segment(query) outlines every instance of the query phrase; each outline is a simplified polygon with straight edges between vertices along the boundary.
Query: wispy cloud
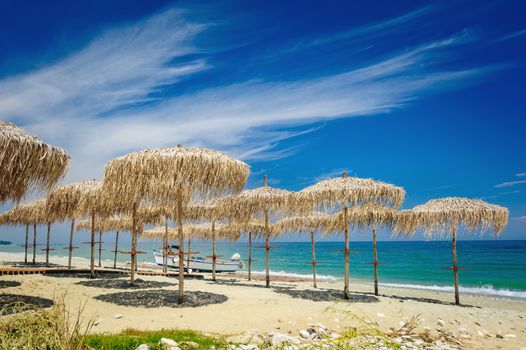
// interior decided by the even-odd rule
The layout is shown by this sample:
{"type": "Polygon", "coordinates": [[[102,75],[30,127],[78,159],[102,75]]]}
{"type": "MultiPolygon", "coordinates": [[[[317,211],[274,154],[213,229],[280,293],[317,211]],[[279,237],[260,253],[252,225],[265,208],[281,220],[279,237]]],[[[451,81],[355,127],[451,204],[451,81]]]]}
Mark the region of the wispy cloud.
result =
{"type": "Polygon", "coordinates": [[[511,219],[519,221],[526,221],[526,216],[518,216],[520,217],[515,217],[511,218],[511,219]]]}
{"type": "Polygon", "coordinates": [[[526,177],[526,173],[518,173],[514,176],[519,177],[526,177]]]}
{"type": "Polygon", "coordinates": [[[517,185],[522,184],[526,184],[526,180],[519,180],[517,181],[513,181],[503,182],[495,185],[494,187],[497,188],[511,187],[517,185]]]}
{"type": "Polygon", "coordinates": [[[526,35],[526,29],[522,29],[500,37],[495,41],[502,41],[512,39],[521,36],[526,35]]]}
{"type": "MultiPolygon", "coordinates": [[[[491,71],[496,67],[482,67],[460,70],[447,70],[440,68],[449,58],[451,47],[466,43],[466,32],[457,35],[377,58],[374,63],[337,74],[327,75],[320,74],[314,79],[267,81],[250,79],[234,84],[213,87],[176,95],[165,94],[165,88],[206,69],[214,69],[203,59],[188,58],[207,49],[195,46],[194,38],[211,30],[207,25],[188,22],[180,12],[173,9],[137,23],[108,31],[82,50],[50,66],[0,81],[0,114],[20,123],[47,140],[64,147],[73,154],[73,164],[70,180],[101,176],[103,163],[116,156],[136,149],[184,144],[213,147],[227,151],[244,159],[277,159],[295,153],[297,145],[284,150],[275,147],[280,142],[313,129],[296,132],[287,131],[287,127],[307,125],[320,121],[385,113],[401,108],[430,92],[440,88],[449,88],[491,71]]],[[[406,21],[420,14],[416,13],[394,22],[406,21]]]]}

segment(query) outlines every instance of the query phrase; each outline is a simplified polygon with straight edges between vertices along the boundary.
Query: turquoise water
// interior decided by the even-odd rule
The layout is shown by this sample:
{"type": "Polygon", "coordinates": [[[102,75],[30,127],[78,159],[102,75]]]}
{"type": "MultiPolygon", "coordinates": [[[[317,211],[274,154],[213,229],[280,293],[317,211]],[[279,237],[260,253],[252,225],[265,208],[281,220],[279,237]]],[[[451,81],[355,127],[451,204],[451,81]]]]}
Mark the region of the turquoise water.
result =
{"type": "MultiPolygon", "coordinates": [[[[458,241],[457,246],[459,266],[468,268],[459,272],[461,289],[465,292],[522,298],[526,298],[526,241],[458,241]]],[[[453,271],[442,269],[451,266],[451,243],[447,241],[387,241],[378,243],[378,251],[379,261],[386,263],[379,266],[379,279],[381,284],[402,285],[414,288],[441,290],[451,290],[453,271]]],[[[311,259],[310,242],[280,242],[274,244],[280,247],[271,251],[270,268],[274,274],[311,277],[311,265],[307,264],[311,259]]],[[[343,249],[343,242],[320,242],[316,244],[317,271],[319,276],[337,280],[343,276],[343,254],[332,250],[343,249]]],[[[351,242],[351,249],[361,253],[351,255],[350,268],[351,278],[371,282],[373,273],[373,266],[365,263],[372,261],[372,244],[368,242],[351,242]]],[[[234,253],[239,252],[243,259],[247,259],[247,242],[218,242],[218,253],[228,259],[234,253]]],[[[159,242],[139,241],[139,249],[149,253],[139,256],[140,261],[153,262],[152,250],[161,248],[159,242]]],[[[253,271],[263,273],[265,264],[264,249],[253,248],[253,271]]],[[[114,235],[108,235],[104,244],[103,259],[113,259],[114,235]]],[[[192,251],[196,251],[203,255],[211,255],[211,242],[192,242],[192,251]]],[[[74,252],[75,256],[89,258],[89,245],[77,244],[82,246],[74,252]]],[[[0,247],[0,251],[9,252],[23,252],[23,247],[13,245],[0,247]]],[[[67,255],[67,250],[60,250],[65,244],[54,245],[57,250],[51,252],[51,255],[67,255]]],[[[119,254],[119,261],[123,262],[129,260],[129,256],[119,254]]],[[[129,250],[124,244],[118,249],[129,250]]],[[[263,245],[256,241],[253,247],[263,245]]]]}

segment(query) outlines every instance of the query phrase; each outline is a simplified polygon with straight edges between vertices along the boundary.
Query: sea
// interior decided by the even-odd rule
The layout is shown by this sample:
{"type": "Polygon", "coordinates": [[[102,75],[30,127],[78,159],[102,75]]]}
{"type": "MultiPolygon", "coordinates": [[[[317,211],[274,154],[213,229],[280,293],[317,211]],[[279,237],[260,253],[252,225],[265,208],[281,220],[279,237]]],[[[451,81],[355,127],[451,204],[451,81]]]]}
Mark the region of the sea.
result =
{"type": "MultiPolygon", "coordinates": [[[[526,240],[474,240],[457,242],[458,266],[465,269],[459,271],[460,292],[499,297],[526,299],[526,240]]],[[[453,271],[446,269],[452,265],[451,241],[381,241],[377,243],[378,259],[382,264],[378,265],[380,285],[440,291],[452,291],[453,271]]],[[[310,242],[278,242],[270,244],[277,247],[270,250],[270,271],[274,275],[311,278],[312,272],[310,242]]],[[[343,249],[343,242],[316,242],[317,273],[319,278],[337,282],[343,278],[343,253],[336,251],[343,249]]],[[[351,282],[371,283],[373,278],[373,265],[367,264],[373,261],[372,242],[350,242],[351,250],[357,252],[351,254],[350,263],[351,282]]],[[[217,254],[228,260],[235,253],[239,253],[244,261],[248,258],[248,244],[244,242],[221,242],[217,242],[217,254]]],[[[259,248],[265,243],[253,242],[253,273],[265,273],[265,249],[259,248]]],[[[161,249],[160,242],[149,241],[139,241],[139,250],[144,251],[139,257],[139,261],[154,263],[152,251],[161,249]]],[[[113,260],[114,234],[105,234],[102,255],[102,260],[113,260]]],[[[211,255],[211,243],[207,241],[191,241],[191,250],[201,256],[211,255]]],[[[75,256],[89,259],[90,253],[88,244],[74,244],[80,247],[73,252],[75,256]]],[[[56,255],[67,256],[66,243],[52,245],[56,250],[51,251],[51,263],[56,255]]],[[[0,252],[24,252],[23,246],[13,244],[0,247],[0,252]]],[[[118,254],[118,261],[125,262],[129,260],[129,255],[118,254]]],[[[130,247],[123,244],[119,249],[129,251],[130,247]]],[[[43,254],[39,250],[44,247],[38,246],[38,254],[43,254]]]]}

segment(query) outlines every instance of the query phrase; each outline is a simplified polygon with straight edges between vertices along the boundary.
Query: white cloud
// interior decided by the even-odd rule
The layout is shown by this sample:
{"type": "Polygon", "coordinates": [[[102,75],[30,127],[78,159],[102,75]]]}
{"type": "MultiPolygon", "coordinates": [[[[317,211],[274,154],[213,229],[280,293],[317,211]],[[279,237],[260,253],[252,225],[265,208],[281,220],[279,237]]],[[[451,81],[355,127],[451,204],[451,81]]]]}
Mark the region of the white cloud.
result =
{"type": "Polygon", "coordinates": [[[526,180],[517,180],[519,181],[514,181],[504,182],[497,184],[493,187],[498,188],[510,187],[521,184],[525,184],[526,182],[526,180]]]}
{"type": "Polygon", "coordinates": [[[522,29],[503,36],[495,40],[498,41],[502,41],[512,39],[517,37],[522,36],[526,34],[526,29],[522,29]]]}
{"type": "Polygon", "coordinates": [[[518,173],[517,172],[516,177],[526,177],[526,173],[518,173]]]}
{"type": "Polygon", "coordinates": [[[344,72],[312,79],[289,81],[248,80],[240,83],[214,87],[171,97],[161,96],[165,85],[191,78],[193,74],[212,67],[204,60],[186,59],[187,55],[207,49],[193,46],[194,37],[211,29],[205,25],[187,22],[179,10],[170,10],[132,25],[108,31],[79,52],[49,66],[0,81],[0,115],[20,123],[47,141],[65,147],[73,156],[73,166],[67,180],[101,177],[103,164],[115,156],[139,149],[182,144],[213,147],[228,151],[244,159],[276,159],[296,152],[294,147],[283,150],[273,148],[282,140],[295,136],[299,133],[287,131],[285,127],[307,125],[317,121],[385,113],[400,108],[421,97],[423,93],[480,75],[494,68],[481,68],[452,71],[435,68],[448,59],[448,48],[466,42],[465,33],[377,59],[376,63],[344,72]],[[175,58],[182,63],[172,65],[175,58]]]}

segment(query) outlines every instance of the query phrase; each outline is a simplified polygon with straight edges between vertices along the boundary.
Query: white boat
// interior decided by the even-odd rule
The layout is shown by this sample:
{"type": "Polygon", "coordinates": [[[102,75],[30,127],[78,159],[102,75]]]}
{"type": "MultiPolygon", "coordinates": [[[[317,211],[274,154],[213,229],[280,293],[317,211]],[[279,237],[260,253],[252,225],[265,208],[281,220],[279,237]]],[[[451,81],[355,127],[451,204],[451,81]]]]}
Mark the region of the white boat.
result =
{"type": "MultiPolygon", "coordinates": [[[[237,253],[231,257],[230,261],[216,259],[216,272],[235,272],[239,270],[244,268],[244,265],[240,258],[240,255],[237,253]]],[[[208,259],[201,257],[191,257],[189,261],[189,267],[191,271],[212,272],[212,266],[213,262],[212,259],[208,259]]],[[[168,256],[167,261],[167,267],[178,270],[178,256],[168,256]]],[[[157,266],[164,266],[163,259],[163,254],[154,250],[154,256],[157,266]]],[[[188,267],[187,265],[187,261],[185,258],[183,264],[185,271],[188,267]]]]}

